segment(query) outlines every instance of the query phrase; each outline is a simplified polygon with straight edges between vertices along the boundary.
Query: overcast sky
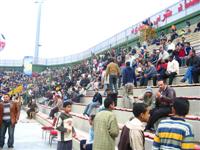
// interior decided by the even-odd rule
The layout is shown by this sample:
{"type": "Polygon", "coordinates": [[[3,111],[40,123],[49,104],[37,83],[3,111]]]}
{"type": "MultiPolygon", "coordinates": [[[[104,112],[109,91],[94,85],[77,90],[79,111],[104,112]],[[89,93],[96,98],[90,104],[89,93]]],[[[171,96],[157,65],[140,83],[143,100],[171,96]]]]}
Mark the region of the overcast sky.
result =
{"type": "MultiPolygon", "coordinates": [[[[175,3],[180,0],[106,0],[43,0],[41,18],[40,48],[39,57],[45,58],[60,57],[65,56],[86,50],[95,45],[121,31],[141,21],[175,3]]],[[[0,0],[0,33],[3,33],[6,39],[6,46],[4,50],[0,52],[0,59],[21,59],[25,56],[34,56],[37,18],[37,12],[38,4],[33,0],[0,0]]]]}

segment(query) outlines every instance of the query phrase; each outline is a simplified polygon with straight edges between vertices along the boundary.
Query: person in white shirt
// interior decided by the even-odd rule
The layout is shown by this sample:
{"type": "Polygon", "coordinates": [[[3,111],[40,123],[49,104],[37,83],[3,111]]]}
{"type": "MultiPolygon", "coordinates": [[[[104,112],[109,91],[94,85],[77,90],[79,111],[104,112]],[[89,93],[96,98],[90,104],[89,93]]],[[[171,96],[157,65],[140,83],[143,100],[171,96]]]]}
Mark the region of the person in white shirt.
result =
{"type": "Polygon", "coordinates": [[[159,60],[163,59],[164,60],[168,60],[169,56],[169,53],[168,52],[164,50],[163,46],[162,45],[159,49],[160,53],[159,56],[159,60]]]}
{"type": "Polygon", "coordinates": [[[172,41],[172,40],[169,39],[168,41],[167,52],[171,55],[175,49],[175,45],[172,41]]]}
{"type": "Polygon", "coordinates": [[[109,85],[109,77],[106,77],[106,65],[105,67],[104,65],[103,70],[101,77],[101,83],[103,87],[104,91],[104,95],[106,95],[106,92],[105,92],[109,85]]]}
{"type": "Polygon", "coordinates": [[[172,85],[173,80],[175,76],[179,74],[179,65],[178,60],[177,62],[174,58],[173,60],[173,56],[170,56],[169,59],[169,63],[168,61],[166,76],[169,77],[169,85],[172,85]]]}

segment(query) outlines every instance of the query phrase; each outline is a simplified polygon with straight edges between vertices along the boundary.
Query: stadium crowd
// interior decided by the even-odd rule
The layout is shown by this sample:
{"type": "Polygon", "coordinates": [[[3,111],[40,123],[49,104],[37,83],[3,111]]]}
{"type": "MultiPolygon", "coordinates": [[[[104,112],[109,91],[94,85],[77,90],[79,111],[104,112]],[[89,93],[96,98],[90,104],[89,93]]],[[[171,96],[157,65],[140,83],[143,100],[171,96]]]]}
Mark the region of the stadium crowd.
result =
{"type": "MultiPolygon", "coordinates": [[[[3,95],[10,92],[11,98],[13,100],[23,97],[18,104],[22,103],[25,105],[29,104],[29,111],[35,111],[36,105],[33,100],[42,97],[46,97],[38,103],[48,104],[52,108],[48,118],[54,118],[56,113],[63,109],[63,103],[67,114],[70,112],[70,108],[66,108],[71,105],[69,102],[79,103],[82,97],[86,96],[86,91],[89,89],[95,90],[95,94],[83,113],[84,115],[91,116],[93,107],[94,108],[104,104],[101,110],[112,110],[117,104],[118,89],[122,88],[124,91],[123,95],[124,107],[131,108],[133,103],[135,108],[133,112],[136,118],[129,122],[123,130],[124,134],[120,136],[127,136],[127,132],[131,132],[133,123],[138,125],[139,132],[145,130],[141,126],[141,122],[147,122],[146,130],[150,131],[154,130],[154,125],[157,120],[172,113],[175,113],[175,118],[171,118],[171,122],[179,123],[176,118],[184,117],[188,112],[188,104],[187,100],[182,101],[176,100],[176,92],[168,85],[172,85],[174,79],[179,73],[179,68],[187,66],[187,70],[181,82],[188,80],[188,84],[199,83],[200,67],[200,60],[195,51],[186,40],[184,36],[188,34],[192,34],[189,28],[189,23],[187,23],[187,29],[178,33],[175,26],[172,26],[169,38],[162,32],[159,38],[152,40],[150,44],[156,44],[157,48],[152,51],[148,50],[150,43],[138,43],[136,47],[131,47],[120,49],[112,49],[97,55],[93,54],[91,58],[83,61],[71,67],[67,66],[59,69],[48,68],[44,71],[33,76],[27,76],[20,72],[10,71],[0,72],[0,93],[1,103],[3,100],[3,95]],[[138,100],[134,99],[134,87],[138,86],[147,86],[145,93],[138,100]],[[157,93],[153,93],[152,89],[148,83],[152,78],[154,86],[158,85],[159,89],[157,93]],[[102,101],[102,96],[99,92],[98,89],[104,89],[105,102],[102,101]],[[23,90],[19,93],[12,90],[23,85],[23,90]],[[179,105],[183,105],[185,110],[181,113],[179,105]],[[138,101],[145,103],[137,104],[138,101]],[[150,110],[146,108],[150,105],[150,110]],[[169,79],[168,83],[164,80],[169,79]]],[[[102,128],[107,132],[101,121],[107,119],[112,118],[111,123],[113,129],[111,133],[112,140],[119,134],[118,127],[116,124],[116,119],[111,112],[102,111],[92,118],[92,122],[94,120],[94,131],[90,131],[94,136],[94,149],[102,148],[102,143],[98,143],[102,135],[97,136],[101,132],[97,132],[96,129],[102,128]]],[[[136,137],[128,137],[139,141],[135,143],[128,143],[130,148],[139,150],[144,144],[143,136],[140,135],[138,139],[134,139],[136,137]],[[142,145],[135,144],[139,143],[142,145]]],[[[157,131],[154,143],[154,149],[158,149],[164,142],[159,136],[157,131]]],[[[163,126],[158,126],[158,129],[163,128],[167,128],[167,122],[163,121],[163,126]]],[[[119,149],[124,146],[121,138],[119,145],[119,149]]],[[[113,141],[107,147],[111,146],[109,150],[113,149],[113,141]]],[[[199,33],[199,22],[195,31],[199,33]]],[[[106,149],[106,141],[104,141],[103,149],[106,149]]],[[[67,115],[63,114],[66,119],[71,118],[67,115]]],[[[188,134],[192,139],[193,132],[188,134]]],[[[60,125],[58,130],[64,129],[60,125]]],[[[187,138],[185,142],[191,142],[187,138]]],[[[27,112],[30,118],[30,112],[27,112]]],[[[107,142],[111,139],[107,138],[107,142]]],[[[185,127],[179,127],[182,129],[185,127]]]]}

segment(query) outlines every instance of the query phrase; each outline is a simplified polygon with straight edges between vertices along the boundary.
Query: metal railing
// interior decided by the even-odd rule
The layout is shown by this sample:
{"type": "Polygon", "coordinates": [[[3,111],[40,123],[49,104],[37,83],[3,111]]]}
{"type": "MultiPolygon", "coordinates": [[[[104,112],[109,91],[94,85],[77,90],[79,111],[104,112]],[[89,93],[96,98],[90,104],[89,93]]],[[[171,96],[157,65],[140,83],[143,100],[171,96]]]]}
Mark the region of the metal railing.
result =
{"type": "MultiPolygon", "coordinates": [[[[142,22],[140,22],[120,32],[96,45],[92,47],[87,50],[80,53],[67,56],[63,57],[47,59],[41,59],[41,57],[38,61],[38,64],[45,65],[52,65],[69,63],[79,61],[87,58],[91,56],[92,53],[99,53],[104,51],[119,44],[123,43],[138,36],[139,32],[132,32],[139,28],[142,24],[142,22]]],[[[161,27],[168,24],[173,22],[179,19],[189,15],[195,12],[200,11],[200,1],[198,0],[191,0],[196,2],[198,2],[197,3],[189,7],[188,8],[185,4],[185,0],[181,0],[181,1],[155,14],[150,17],[149,17],[152,22],[156,21],[157,19],[161,19],[160,20],[155,26],[156,28],[161,27]],[[167,10],[172,11],[172,15],[167,17],[164,20],[164,14],[166,14],[167,10]],[[182,10],[181,8],[182,5],[182,10]]],[[[13,66],[22,65],[23,61],[17,60],[0,60],[0,66],[8,66],[12,65],[13,66]],[[7,62],[10,61],[12,62],[7,62]]],[[[186,0],[186,4],[187,3],[191,2],[188,0],[186,0]]]]}

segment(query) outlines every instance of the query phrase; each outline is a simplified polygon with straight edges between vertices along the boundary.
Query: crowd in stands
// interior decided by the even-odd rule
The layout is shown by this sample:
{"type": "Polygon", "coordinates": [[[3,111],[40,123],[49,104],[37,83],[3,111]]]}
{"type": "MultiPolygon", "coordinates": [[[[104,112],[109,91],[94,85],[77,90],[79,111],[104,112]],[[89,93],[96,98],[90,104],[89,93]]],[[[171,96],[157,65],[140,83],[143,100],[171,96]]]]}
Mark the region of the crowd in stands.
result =
{"type": "MultiPolygon", "coordinates": [[[[23,97],[23,105],[28,104],[29,108],[27,114],[29,118],[32,111],[36,111],[37,106],[33,100],[44,96],[43,100],[37,102],[51,106],[49,118],[54,118],[56,113],[62,110],[64,105],[65,113],[60,115],[57,128],[63,136],[67,136],[66,140],[71,139],[72,134],[64,133],[62,121],[66,120],[70,127],[70,132],[76,133],[70,124],[71,118],[69,114],[71,110],[71,102],[76,103],[80,103],[82,97],[86,96],[86,92],[88,89],[96,91],[91,101],[82,113],[90,117],[92,113],[93,108],[98,107],[104,103],[104,107],[101,107],[101,112],[97,114],[95,118],[91,116],[91,121],[94,119],[94,131],[92,129],[91,134],[94,132],[94,149],[107,149],[111,150],[115,146],[114,139],[118,136],[119,131],[116,119],[111,111],[117,104],[118,88],[123,88],[123,105],[128,108],[132,108],[132,103],[138,110],[133,108],[134,119],[127,123],[123,130],[123,136],[133,142],[128,144],[132,149],[136,149],[144,144],[143,135],[140,135],[139,140],[140,146],[134,143],[136,137],[126,137],[128,132],[132,132],[133,125],[137,125],[139,130],[133,133],[138,134],[145,129],[141,126],[141,122],[147,122],[146,130],[151,131],[155,129],[154,125],[160,118],[165,117],[172,113],[172,107],[175,109],[174,113],[179,116],[185,116],[188,112],[187,110],[183,113],[178,112],[180,108],[176,106],[179,102],[175,103],[176,92],[168,85],[172,85],[174,79],[179,73],[179,68],[187,66],[187,70],[181,82],[188,80],[188,84],[199,83],[200,67],[200,59],[193,48],[190,46],[190,42],[186,41],[184,36],[192,33],[189,22],[187,22],[187,28],[179,33],[174,25],[172,26],[169,39],[163,31],[159,38],[154,39],[151,44],[156,44],[158,47],[150,51],[149,49],[150,45],[138,43],[136,47],[132,47],[120,49],[112,49],[97,55],[93,54],[91,58],[71,67],[67,66],[59,69],[48,68],[41,73],[33,76],[27,76],[22,73],[13,71],[0,72],[0,98],[2,101],[2,95],[11,91],[22,84],[24,90],[19,92],[22,94],[12,93],[12,99],[16,100],[20,103],[19,97],[23,97]],[[147,86],[144,94],[138,100],[134,99],[134,87],[138,86],[147,86]],[[148,83],[152,78],[154,86],[158,85],[159,89],[155,94],[148,83]],[[105,102],[103,101],[102,96],[99,92],[99,89],[104,89],[105,102]],[[111,129],[107,129],[108,123],[111,125],[111,129]],[[143,102],[142,104],[137,104],[138,101],[143,102]],[[102,129],[102,132],[97,132],[97,130],[102,129]],[[168,83],[165,82],[168,77],[169,79],[168,83]],[[151,106],[148,110],[146,106],[151,106]],[[150,117],[148,118],[149,113],[150,117]]],[[[163,143],[157,131],[154,145],[154,149],[161,147],[163,143]]],[[[91,145],[91,139],[82,143],[82,150],[91,145]]],[[[59,142],[58,149],[63,149],[63,147],[70,147],[71,143],[68,144],[59,142]]],[[[200,22],[194,32],[200,32],[199,28],[200,22]]],[[[123,141],[120,141],[119,148],[124,146],[123,141]]],[[[178,123],[172,117],[170,121],[178,123]]],[[[158,126],[159,129],[164,127],[158,126]]],[[[168,123],[163,122],[164,125],[168,123]]]]}

